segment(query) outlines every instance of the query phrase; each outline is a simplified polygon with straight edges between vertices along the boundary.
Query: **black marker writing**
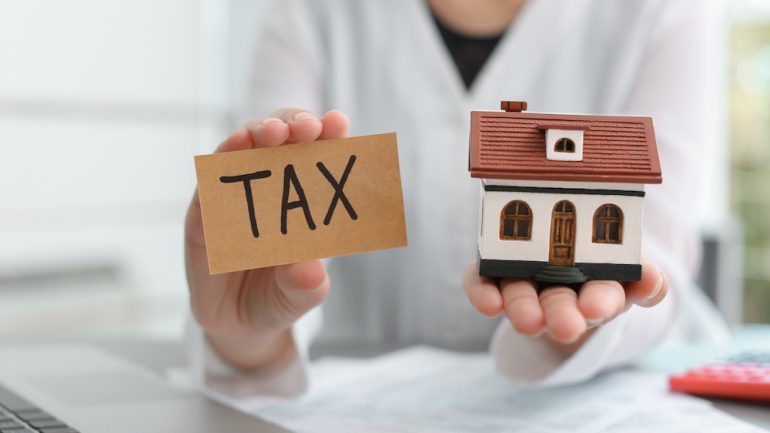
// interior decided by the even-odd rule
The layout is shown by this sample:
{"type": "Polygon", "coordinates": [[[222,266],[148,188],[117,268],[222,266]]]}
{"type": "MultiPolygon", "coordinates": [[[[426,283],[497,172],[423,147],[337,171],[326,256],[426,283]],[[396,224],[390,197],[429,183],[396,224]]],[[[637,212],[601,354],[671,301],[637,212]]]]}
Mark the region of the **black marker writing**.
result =
{"type": "Polygon", "coordinates": [[[357,214],[343,191],[344,186],[356,160],[356,155],[351,155],[341,177],[338,183],[322,162],[317,162],[317,167],[334,189],[335,193],[331,201],[327,212],[324,219],[324,225],[329,225],[338,201],[342,201],[343,205],[350,216],[353,220],[357,220],[357,214]]]}
{"type": "Polygon", "coordinates": [[[271,171],[267,170],[263,170],[252,173],[235,176],[221,176],[219,180],[223,183],[230,183],[243,182],[251,228],[252,233],[255,238],[259,238],[259,234],[253,200],[251,186],[251,180],[266,178],[271,175],[271,171]]]}
{"type": "Polygon", "coordinates": [[[313,221],[305,194],[295,172],[293,165],[290,164],[285,167],[284,174],[283,195],[281,209],[281,232],[287,235],[287,214],[289,210],[299,207],[303,209],[304,215],[309,228],[314,231],[316,227],[313,221]],[[289,195],[289,189],[292,185],[297,192],[298,200],[291,202],[288,201],[289,195]]]}

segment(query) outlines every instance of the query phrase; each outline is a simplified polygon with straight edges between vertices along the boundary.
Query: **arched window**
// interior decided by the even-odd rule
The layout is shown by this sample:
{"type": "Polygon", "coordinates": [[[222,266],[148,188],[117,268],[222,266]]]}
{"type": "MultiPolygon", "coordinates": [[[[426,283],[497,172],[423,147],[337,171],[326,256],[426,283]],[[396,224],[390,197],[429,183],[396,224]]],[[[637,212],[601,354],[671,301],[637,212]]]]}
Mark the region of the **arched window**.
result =
{"type": "Polygon", "coordinates": [[[566,200],[562,200],[557,203],[554,207],[554,211],[556,212],[563,213],[574,213],[574,207],[572,203],[566,200]]]}
{"type": "Polygon", "coordinates": [[[623,220],[623,214],[620,208],[613,204],[604,204],[597,209],[594,215],[593,243],[622,244],[623,220]]]}
{"type": "Polygon", "coordinates": [[[500,240],[528,240],[531,238],[532,218],[532,213],[530,208],[524,201],[516,200],[508,203],[502,210],[500,218],[500,240]]]}
{"type": "Polygon", "coordinates": [[[560,138],[555,142],[554,147],[554,151],[558,152],[575,153],[575,142],[568,138],[560,138]]]}

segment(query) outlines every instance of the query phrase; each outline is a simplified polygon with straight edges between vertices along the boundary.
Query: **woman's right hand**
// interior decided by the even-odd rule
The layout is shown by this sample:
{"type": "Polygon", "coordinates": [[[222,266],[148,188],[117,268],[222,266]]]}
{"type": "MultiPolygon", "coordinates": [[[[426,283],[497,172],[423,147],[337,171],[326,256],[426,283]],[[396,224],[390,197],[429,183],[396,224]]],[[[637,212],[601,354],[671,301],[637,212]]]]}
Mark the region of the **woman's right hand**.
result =
{"type": "MultiPolygon", "coordinates": [[[[317,260],[280,266],[215,275],[209,275],[198,192],[197,188],[187,211],[185,226],[185,260],[192,310],[212,346],[223,359],[240,369],[256,369],[284,363],[293,355],[291,325],[305,313],[322,302],[330,288],[329,278],[321,261],[317,260]]],[[[282,109],[274,112],[271,117],[250,120],[221,143],[215,152],[224,152],[346,137],[350,121],[345,114],[334,109],[320,118],[303,109],[282,109]]]]}

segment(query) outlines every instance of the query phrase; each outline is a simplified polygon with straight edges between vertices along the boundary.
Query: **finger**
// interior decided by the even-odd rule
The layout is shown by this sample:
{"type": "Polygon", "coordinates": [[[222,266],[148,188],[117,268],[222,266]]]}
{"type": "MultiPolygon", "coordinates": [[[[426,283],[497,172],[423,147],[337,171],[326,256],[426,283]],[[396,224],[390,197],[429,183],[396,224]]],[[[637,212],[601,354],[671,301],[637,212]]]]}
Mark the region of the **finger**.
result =
{"type": "Polygon", "coordinates": [[[250,149],[252,146],[252,140],[247,129],[245,128],[239,128],[218,145],[215,152],[217,153],[250,149]]]}
{"type": "Polygon", "coordinates": [[[330,280],[320,259],[310,261],[275,267],[275,281],[281,293],[279,299],[280,304],[276,306],[295,318],[321,303],[328,293],[330,280]]]}
{"type": "Polygon", "coordinates": [[[503,301],[499,290],[494,280],[490,278],[479,276],[478,271],[477,262],[471,262],[465,269],[463,276],[463,287],[467,297],[473,306],[482,314],[488,317],[493,317],[499,315],[502,311],[503,301]]]}
{"type": "Polygon", "coordinates": [[[273,116],[279,118],[289,126],[289,136],[286,142],[289,143],[312,142],[318,139],[323,129],[323,125],[319,119],[313,114],[306,110],[297,108],[280,109],[273,113],[273,116]]]}
{"type": "Polygon", "coordinates": [[[545,325],[543,311],[540,304],[535,284],[529,280],[522,280],[504,279],[501,283],[501,288],[505,311],[511,323],[517,332],[531,336],[535,336],[542,332],[545,325]]]}
{"type": "Polygon", "coordinates": [[[349,118],[341,110],[331,110],[324,115],[321,119],[323,129],[319,139],[333,139],[346,137],[348,135],[349,125],[349,118]]]}
{"type": "Polygon", "coordinates": [[[574,290],[567,287],[557,286],[544,290],[540,295],[540,303],[544,313],[546,326],[553,339],[562,343],[570,343],[576,341],[586,330],[586,324],[585,319],[578,309],[577,302],[577,295],[574,290]]]}
{"type": "Polygon", "coordinates": [[[290,126],[278,117],[269,117],[265,118],[258,118],[250,120],[243,126],[249,133],[251,141],[251,147],[256,148],[277,146],[284,143],[289,139],[290,133],[290,126]]]}
{"type": "Polygon", "coordinates": [[[589,326],[597,326],[609,320],[622,312],[625,306],[625,292],[622,285],[616,281],[607,281],[595,280],[583,284],[579,292],[578,301],[578,308],[584,317],[589,326]]]}
{"type": "Polygon", "coordinates": [[[640,281],[625,283],[626,291],[629,301],[643,307],[650,307],[656,305],[664,299],[668,292],[669,286],[666,277],[660,269],[646,261],[642,262],[642,276],[640,281]]]}

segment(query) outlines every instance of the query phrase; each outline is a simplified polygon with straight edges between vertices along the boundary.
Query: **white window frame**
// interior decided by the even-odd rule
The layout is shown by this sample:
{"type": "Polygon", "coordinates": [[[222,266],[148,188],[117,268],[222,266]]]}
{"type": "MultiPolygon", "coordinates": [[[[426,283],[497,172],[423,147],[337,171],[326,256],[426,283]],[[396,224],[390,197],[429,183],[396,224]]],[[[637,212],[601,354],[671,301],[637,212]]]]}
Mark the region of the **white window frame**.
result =
{"type": "Polygon", "coordinates": [[[563,129],[546,129],[546,155],[548,160],[563,161],[582,161],[583,157],[583,141],[584,131],[577,129],[573,130],[563,129]],[[563,138],[567,138],[571,140],[575,143],[575,152],[559,152],[555,151],[555,146],[557,141],[563,138]]]}

